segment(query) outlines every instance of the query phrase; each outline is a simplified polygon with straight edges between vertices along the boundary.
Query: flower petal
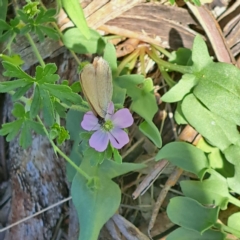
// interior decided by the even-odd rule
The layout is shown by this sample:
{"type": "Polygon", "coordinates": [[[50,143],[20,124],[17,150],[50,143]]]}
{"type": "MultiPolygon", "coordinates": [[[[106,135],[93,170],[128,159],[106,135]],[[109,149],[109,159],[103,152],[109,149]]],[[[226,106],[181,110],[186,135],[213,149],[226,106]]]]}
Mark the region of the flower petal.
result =
{"type": "Polygon", "coordinates": [[[105,120],[111,119],[114,113],[114,106],[113,102],[110,102],[108,105],[107,114],[106,112],[105,120]]]}
{"type": "Polygon", "coordinates": [[[129,142],[129,138],[127,133],[123,130],[119,128],[115,128],[110,132],[108,134],[109,138],[111,143],[114,148],[119,149],[120,149],[129,142]]]}
{"type": "Polygon", "coordinates": [[[120,128],[125,128],[131,126],[133,123],[133,119],[132,115],[129,110],[130,109],[124,108],[119,110],[112,116],[112,120],[115,127],[120,128]]]}
{"type": "Polygon", "coordinates": [[[99,152],[103,152],[107,147],[109,142],[109,138],[108,133],[103,131],[100,129],[98,130],[92,134],[91,138],[89,140],[89,145],[97,151],[99,152]]]}
{"type": "Polygon", "coordinates": [[[86,113],[85,114],[81,123],[81,126],[84,130],[91,131],[100,129],[101,126],[100,126],[98,118],[93,114],[94,113],[90,111],[86,113]]]}

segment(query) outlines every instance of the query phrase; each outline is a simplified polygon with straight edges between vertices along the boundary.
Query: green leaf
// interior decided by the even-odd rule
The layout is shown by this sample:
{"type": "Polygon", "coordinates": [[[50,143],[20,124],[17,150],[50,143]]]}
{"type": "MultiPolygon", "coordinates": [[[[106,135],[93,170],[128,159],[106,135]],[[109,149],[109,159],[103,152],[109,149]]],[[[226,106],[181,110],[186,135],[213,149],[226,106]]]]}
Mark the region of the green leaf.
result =
{"type": "Polygon", "coordinates": [[[1,82],[0,85],[0,92],[3,93],[9,92],[16,89],[17,88],[26,86],[29,83],[23,79],[18,79],[20,80],[16,80],[5,82],[1,82]]]}
{"type": "Polygon", "coordinates": [[[66,111],[65,107],[60,104],[59,102],[55,101],[54,102],[54,108],[57,112],[61,118],[66,118],[66,111]]]}
{"type": "Polygon", "coordinates": [[[43,135],[45,135],[44,128],[43,130],[43,125],[42,125],[39,123],[29,119],[26,121],[26,125],[27,123],[29,127],[37,133],[43,135]]]}
{"type": "Polygon", "coordinates": [[[59,79],[59,75],[55,74],[53,74],[57,71],[57,67],[56,64],[50,63],[51,64],[47,64],[44,68],[40,66],[37,66],[36,69],[36,80],[38,84],[49,83],[54,83],[59,79]]]}
{"type": "Polygon", "coordinates": [[[38,15],[35,20],[35,24],[41,24],[45,23],[56,22],[56,19],[54,17],[56,14],[56,10],[52,8],[50,9],[44,10],[41,6],[39,14],[38,15]]]}
{"type": "Polygon", "coordinates": [[[190,49],[184,48],[180,48],[176,51],[173,51],[171,54],[170,59],[169,57],[169,62],[174,63],[176,63],[178,65],[188,66],[192,66],[193,65],[192,58],[192,51],[190,49]]]}
{"type": "Polygon", "coordinates": [[[197,84],[198,81],[196,77],[192,74],[184,74],[179,82],[174,86],[166,93],[161,97],[161,100],[165,102],[177,102],[183,99],[185,95],[189,93],[193,87],[197,84]]]}
{"type": "Polygon", "coordinates": [[[78,29],[85,38],[88,39],[90,38],[91,34],[89,29],[82,9],[80,4],[78,0],[62,0],[62,4],[68,15],[77,27],[78,29]]]}
{"type": "Polygon", "coordinates": [[[192,199],[185,197],[175,197],[171,199],[169,204],[167,208],[167,212],[168,216],[172,222],[184,228],[197,231],[198,232],[202,233],[212,227],[216,223],[218,215],[219,209],[218,207],[212,208],[205,207],[200,204],[196,201],[192,199]]]}
{"type": "Polygon", "coordinates": [[[186,120],[182,111],[180,102],[178,102],[177,105],[177,107],[174,114],[174,118],[177,123],[177,124],[181,125],[179,124],[188,124],[187,120],[186,120]]]}
{"type": "MultiPolygon", "coordinates": [[[[0,19],[0,29],[1,33],[3,30],[7,30],[11,29],[11,26],[4,21],[5,20],[0,19]]],[[[2,14],[0,17],[2,18],[2,14]]],[[[1,11],[1,6],[0,9],[1,11]]]]}
{"type": "Polygon", "coordinates": [[[151,79],[144,80],[143,76],[139,75],[124,75],[115,79],[116,83],[121,87],[127,89],[127,94],[131,97],[133,101],[131,107],[131,109],[137,113],[146,120],[140,126],[140,130],[153,141],[156,146],[160,148],[162,144],[161,137],[159,131],[152,121],[153,118],[158,109],[153,91],[153,84],[151,79]]]}
{"type": "Polygon", "coordinates": [[[57,41],[59,38],[59,36],[57,32],[52,28],[45,26],[38,26],[39,29],[50,38],[57,41]]]}
{"type": "Polygon", "coordinates": [[[4,61],[9,62],[16,66],[20,66],[20,65],[24,64],[24,62],[21,58],[20,55],[16,54],[10,56],[2,54],[0,54],[0,56],[3,60],[4,61]]]}
{"type": "Polygon", "coordinates": [[[213,62],[204,67],[201,72],[197,73],[198,75],[198,83],[193,92],[196,97],[213,113],[217,114],[228,121],[231,121],[237,125],[240,125],[240,96],[239,94],[240,88],[239,84],[240,80],[240,70],[236,67],[230,64],[222,63],[215,63],[213,62]]]}
{"type": "Polygon", "coordinates": [[[94,176],[99,178],[100,186],[96,189],[92,189],[88,187],[86,179],[78,174],[77,173],[73,180],[71,190],[72,199],[77,211],[79,220],[81,227],[80,235],[78,240],[96,240],[98,237],[101,228],[116,211],[120,204],[121,192],[117,184],[111,180],[103,176],[94,176]]]}
{"type": "Polygon", "coordinates": [[[90,30],[90,38],[88,39],[82,35],[82,33],[76,28],[72,28],[67,30],[66,30],[64,34],[63,35],[63,42],[66,47],[77,53],[83,54],[88,53],[96,53],[101,54],[103,51],[106,43],[99,33],[91,29],[90,30]]]}
{"type": "Polygon", "coordinates": [[[20,103],[16,102],[18,103],[14,103],[13,109],[12,112],[13,116],[17,118],[21,118],[24,117],[25,113],[25,111],[24,106],[20,103]]]}
{"type": "Polygon", "coordinates": [[[157,162],[157,160],[166,159],[168,160],[177,166],[189,172],[196,174],[199,178],[203,177],[205,170],[210,167],[209,166],[208,160],[206,156],[203,151],[197,148],[190,144],[182,142],[171,142],[173,143],[169,143],[162,148],[157,154],[155,158],[157,162]]]}
{"type": "Polygon", "coordinates": [[[25,149],[30,146],[31,146],[32,142],[32,136],[31,129],[30,125],[27,124],[27,122],[23,122],[23,123],[19,139],[19,143],[21,147],[22,146],[25,149]]]}
{"type": "Polygon", "coordinates": [[[235,145],[231,145],[226,149],[224,151],[225,157],[226,157],[228,161],[234,165],[235,172],[233,177],[231,177],[227,178],[228,186],[235,192],[239,194],[240,192],[240,161],[239,163],[240,146],[235,145]]]}
{"type": "Polygon", "coordinates": [[[193,94],[190,94],[184,98],[182,105],[182,111],[185,117],[189,124],[195,128],[198,132],[214,146],[217,146],[221,151],[225,149],[233,143],[234,144],[240,141],[240,137],[237,129],[235,125],[231,122],[211,112],[202,105],[196,98],[193,94]]]}
{"type": "Polygon", "coordinates": [[[228,227],[232,228],[238,231],[239,233],[240,225],[240,220],[239,222],[240,218],[240,213],[238,212],[239,213],[235,213],[231,215],[228,219],[228,224],[227,222],[228,227]]]}
{"type": "Polygon", "coordinates": [[[187,229],[181,227],[172,232],[167,236],[166,240],[225,240],[226,234],[223,233],[215,230],[210,229],[206,231],[202,234],[197,232],[196,231],[187,229]]]}
{"type": "Polygon", "coordinates": [[[54,110],[52,100],[51,100],[49,92],[45,90],[40,90],[40,94],[42,99],[43,109],[43,115],[45,123],[49,126],[52,126],[55,120],[54,110]]]}
{"type": "Polygon", "coordinates": [[[220,207],[220,208],[224,210],[226,209],[229,202],[230,201],[231,203],[232,198],[228,191],[228,187],[226,179],[216,172],[212,171],[212,175],[207,180],[201,181],[182,181],[180,182],[181,188],[185,196],[192,198],[205,205],[209,205],[209,206],[213,204],[220,207]]]}
{"type": "Polygon", "coordinates": [[[28,83],[30,84],[27,84],[24,86],[20,88],[13,94],[12,99],[14,101],[15,101],[22,97],[33,85],[33,83],[28,83]]]}
{"type": "Polygon", "coordinates": [[[2,62],[3,66],[6,70],[3,74],[4,76],[11,77],[15,77],[29,82],[33,82],[34,80],[34,79],[23,71],[20,67],[13,64],[9,62],[4,61],[2,62]]]}
{"type": "Polygon", "coordinates": [[[109,63],[110,69],[111,67],[113,77],[115,77],[115,76],[117,72],[117,61],[116,50],[113,44],[109,42],[107,42],[105,47],[104,52],[103,58],[109,63]]]}
{"type": "Polygon", "coordinates": [[[55,85],[46,83],[42,85],[42,87],[43,89],[48,91],[51,95],[59,99],[64,103],[69,105],[74,104],[76,104],[77,105],[82,103],[82,99],[81,96],[76,93],[72,92],[72,89],[69,87],[65,85],[55,85]]]}
{"type": "Polygon", "coordinates": [[[118,150],[117,149],[113,149],[113,157],[115,162],[121,164],[122,162],[122,158],[118,150]]]}
{"type": "Polygon", "coordinates": [[[197,35],[194,40],[192,51],[192,60],[194,64],[193,67],[194,67],[194,71],[197,72],[201,70],[205,67],[206,67],[212,63],[212,59],[209,55],[206,43],[204,41],[200,35],[197,35]]]}
{"type": "Polygon", "coordinates": [[[34,91],[34,94],[30,109],[30,118],[32,118],[32,119],[36,117],[39,112],[39,109],[40,111],[42,101],[41,100],[39,87],[37,84],[36,87],[34,91]]]}
{"type": "Polygon", "coordinates": [[[7,135],[6,140],[9,142],[13,140],[17,135],[20,130],[21,127],[23,123],[23,119],[21,119],[8,123],[6,123],[2,125],[2,129],[0,129],[0,135],[2,136],[7,135]]]}

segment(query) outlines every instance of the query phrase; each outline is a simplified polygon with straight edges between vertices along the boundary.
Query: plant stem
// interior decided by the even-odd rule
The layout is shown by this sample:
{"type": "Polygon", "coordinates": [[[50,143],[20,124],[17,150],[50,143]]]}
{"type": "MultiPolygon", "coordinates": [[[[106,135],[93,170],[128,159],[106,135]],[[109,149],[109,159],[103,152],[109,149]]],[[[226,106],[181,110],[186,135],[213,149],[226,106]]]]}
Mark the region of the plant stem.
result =
{"type": "Polygon", "coordinates": [[[167,69],[170,70],[176,71],[184,74],[186,73],[190,73],[191,75],[192,71],[192,67],[190,66],[184,66],[173,64],[163,60],[157,56],[157,55],[154,51],[154,49],[151,50],[147,49],[146,50],[147,54],[158,64],[167,69]]]}
{"type": "Polygon", "coordinates": [[[151,47],[156,49],[163,54],[169,58],[171,57],[171,53],[170,53],[165,49],[159,46],[153,44],[152,46],[151,44],[151,47]]]}
{"type": "Polygon", "coordinates": [[[42,67],[45,67],[45,64],[36,46],[29,33],[26,33],[25,36],[28,40],[32,48],[34,53],[42,67]]]}
{"type": "Polygon", "coordinates": [[[92,178],[88,175],[80,168],[67,156],[58,148],[49,136],[48,132],[44,125],[39,116],[37,116],[37,118],[39,122],[43,127],[43,129],[51,144],[55,153],[59,153],[59,155],[61,155],[70,165],[76,169],[79,174],[80,174],[88,180],[89,180],[92,178]]]}
{"type": "Polygon", "coordinates": [[[235,236],[239,238],[240,238],[240,232],[237,230],[227,226],[223,224],[221,224],[221,229],[225,231],[226,232],[231,233],[235,236]]]}

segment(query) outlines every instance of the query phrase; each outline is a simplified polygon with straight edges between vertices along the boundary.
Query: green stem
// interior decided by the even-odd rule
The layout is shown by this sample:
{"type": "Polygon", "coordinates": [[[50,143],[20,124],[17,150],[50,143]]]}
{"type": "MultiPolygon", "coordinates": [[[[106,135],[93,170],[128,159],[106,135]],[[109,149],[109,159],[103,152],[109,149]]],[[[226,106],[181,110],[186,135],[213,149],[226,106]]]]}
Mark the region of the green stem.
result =
{"type": "Polygon", "coordinates": [[[29,33],[26,33],[25,36],[28,40],[32,48],[34,53],[42,67],[45,67],[45,64],[36,46],[29,33]]]}
{"type": "Polygon", "coordinates": [[[240,231],[237,230],[227,226],[223,224],[221,224],[221,229],[225,231],[226,232],[230,233],[239,238],[240,238],[240,231]]]}
{"type": "MultiPolygon", "coordinates": [[[[60,37],[62,42],[63,42],[63,35],[58,26],[55,22],[51,22],[51,24],[55,29],[58,33],[60,37]]],[[[78,64],[80,65],[81,63],[79,60],[79,58],[77,56],[72,50],[68,49],[78,64]]],[[[40,2],[41,6],[43,7],[46,12],[47,9],[42,2],[41,0],[40,2]]]]}
{"type": "Polygon", "coordinates": [[[55,153],[59,153],[59,155],[61,155],[70,165],[76,169],[79,174],[80,174],[88,180],[89,180],[92,178],[88,175],[80,168],[67,156],[58,148],[49,136],[48,132],[44,125],[39,116],[37,116],[37,118],[39,122],[43,127],[43,129],[51,144],[55,153]]]}
{"type": "Polygon", "coordinates": [[[191,75],[192,71],[192,67],[190,66],[184,66],[173,64],[163,60],[157,56],[157,55],[154,51],[154,49],[150,50],[146,49],[147,54],[158,64],[167,69],[170,70],[176,71],[184,74],[186,73],[190,73],[191,75]]]}
{"type": "Polygon", "coordinates": [[[156,49],[163,54],[169,58],[171,57],[171,53],[170,53],[165,49],[159,46],[153,44],[152,46],[151,44],[151,47],[156,49]]]}
{"type": "Polygon", "coordinates": [[[137,49],[130,54],[130,55],[123,59],[119,65],[117,70],[116,77],[119,76],[123,69],[127,64],[128,63],[135,57],[138,55],[139,55],[139,51],[141,50],[137,49]]]}
{"type": "Polygon", "coordinates": [[[164,67],[163,67],[160,65],[158,65],[162,75],[164,79],[168,85],[169,87],[173,87],[176,83],[169,75],[165,70],[164,67]]]}

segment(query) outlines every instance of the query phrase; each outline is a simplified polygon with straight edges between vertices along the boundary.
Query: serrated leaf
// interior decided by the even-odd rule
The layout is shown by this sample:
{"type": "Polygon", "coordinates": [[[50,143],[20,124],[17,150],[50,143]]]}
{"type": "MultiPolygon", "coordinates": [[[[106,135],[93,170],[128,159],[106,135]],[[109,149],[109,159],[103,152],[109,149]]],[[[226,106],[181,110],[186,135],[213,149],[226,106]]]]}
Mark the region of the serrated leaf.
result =
{"type": "Polygon", "coordinates": [[[21,127],[23,122],[23,119],[21,119],[8,123],[6,123],[2,125],[2,129],[0,129],[0,135],[5,136],[3,135],[7,135],[6,140],[9,142],[13,140],[17,135],[20,130],[21,127]]]}
{"type": "Polygon", "coordinates": [[[13,109],[12,112],[13,116],[17,118],[21,118],[24,117],[25,113],[25,111],[24,107],[21,103],[17,102],[18,103],[14,103],[13,109]]]}
{"type": "Polygon", "coordinates": [[[44,68],[40,66],[37,66],[36,68],[36,72],[35,77],[36,75],[36,81],[39,83],[37,84],[50,83],[54,83],[59,79],[59,75],[55,74],[53,74],[57,71],[57,67],[56,64],[50,63],[51,64],[47,64],[44,68]]]}
{"type": "Polygon", "coordinates": [[[19,139],[19,145],[25,149],[30,146],[31,146],[32,142],[32,135],[30,125],[27,124],[27,122],[24,122],[22,126],[22,127],[19,139]]]}
{"type": "Polygon", "coordinates": [[[17,90],[16,91],[12,96],[12,100],[15,101],[16,101],[24,95],[33,85],[33,83],[29,83],[22,87],[17,90]]]}
{"type": "Polygon", "coordinates": [[[11,91],[16,89],[17,88],[26,86],[29,83],[23,79],[18,79],[20,80],[16,80],[5,82],[1,82],[0,85],[0,92],[3,93],[11,91]]]}
{"type": "Polygon", "coordinates": [[[6,71],[2,74],[5,76],[10,77],[15,77],[29,82],[33,82],[34,80],[34,79],[24,72],[20,67],[13,64],[9,62],[3,61],[2,63],[4,68],[5,68],[6,71]]]}
{"type": "Polygon", "coordinates": [[[192,74],[184,74],[179,82],[174,86],[167,92],[161,97],[161,100],[165,102],[171,102],[169,103],[176,102],[177,102],[183,99],[185,95],[189,93],[193,87],[197,84],[198,81],[196,77],[192,74]]]}
{"type": "Polygon", "coordinates": [[[201,234],[205,231],[209,229],[216,223],[218,215],[219,209],[218,207],[212,208],[205,207],[200,204],[196,201],[190,198],[184,197],[175,197],[171,199],[169,204],[167,208],[167,212],[168,216],[172,222],[178,225],[187,229],[194,230],[201,233],[201,234]]]}
{"type": "Polygon", "coordinates": [[[46,83],[42,85],[42,88],[48,91],[49,91],[50,94],[59,99],[63,102],[69,105],[71,104],[75,104],[77,105],[82,103],[82,100],[81,96],[73,92],[72,91],[70,87],[63,85],[55,85],[46,83]]]}
{"type": "Polygon", "coordinates": [[[190,144],[182,142],[171,142],[173,143],[169,143],[162,148],[157,154],[155,158],[157,162],[157,160],[166,159],[168,160],[175,165],[189,172],[191,172],[195,174],[200,178],[202,177],[205,171],[209,166],[208,160],[206,156],[203,151],[197,148],[190,144]]]}
{"type": "Polygon", "coordinates": [[[42,124],[39,123],[29,119],[26,121],[26,124],[28,124],[30,128],[36,132],[37,133],[41,135],[46,135],[43,129],[43,128],[42,124]]]}
{"type": "Polygon", "coordinates": [[[38,26],[40,30],[44,33],[50,38],[57,41],[59,38],[59,36],[57,32],[52,28],[45,26],[38,26]]]}
{"type": "Polygon", "coordinates": [[[40,95],[39,86],[37,85],[34,91],[34,94],[30,109],[30,118],[32,119],[36,117],[39,112],[39,111],[41,107],[41,103],[42,103],[40,95]]]}
{"type": "Polygon", "coordinates": [[[225,149],[233,143],[234,144],[240,141],[240,137],[236,127],[233,123],[211,112],[202,105],[196,98],[193,94],[190,94],[184,98],[182,105],[182,109],[184,116],[190,125],[194,127],[199,133],[213,145],[218,147],[221,151],[225,149]]]}
{"type": "Polygon", "coordinates": [[[66,30],[64,34],[63,35],[63,42],[66,47],[77,53],[83,54],[88,53],[96,53],[101,54],[103,51],[106,43],[105,42],[101,35],[97,32],[91,29],[90,30],[90,34],[91,34],[89,39],[85,38],[77,28],[72,28],[67,30],[66,30]]]}
{"type": "Polygon", "coordinates": [[[19,66],[23,64],[24,64],[24,62],[21,58],[20,55],[16,54],[10,56],[2,54],[0,54],[0,57],[4,60],[2,61],[6,61],[12,63],[14,65],[19,66]]]}
{"type": "Polygon", "coordinates": [[[40,89],[40,95],[42,99],[43,109],[43,115],[45,123],[49,126],[52,126],[54,122],[55,118],[53,104],[48,91],[40,89]]]}
{"type": "Polygon", "coordinates": [[[86,39],[89,39],[91,35],[82,9],[80,4],[78,0],[62,0],[62,4],[68,15],[77,27],[82,34],[86,39]]]}

